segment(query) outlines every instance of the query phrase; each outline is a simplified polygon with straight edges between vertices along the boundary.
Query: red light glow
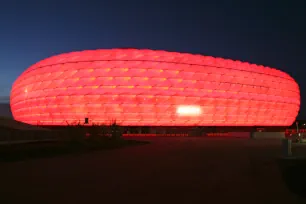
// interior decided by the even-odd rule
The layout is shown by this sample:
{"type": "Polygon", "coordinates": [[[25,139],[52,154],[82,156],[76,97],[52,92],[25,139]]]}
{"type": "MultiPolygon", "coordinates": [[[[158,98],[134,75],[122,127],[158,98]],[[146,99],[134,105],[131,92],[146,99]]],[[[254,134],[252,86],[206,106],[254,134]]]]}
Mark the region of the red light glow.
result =
{"type": "Polygon", "coordinates": [[[105,123],[115,119],[122,125],[159,126],[190,126],[194,125],[209,126],[287,126],[292,124],[295,120],[300,107],[300,94],[299,87],[295,80],[287,74],[276,69],[232,60],[199,55],[161,51],[130,49],[105,49],[74,52],[57,55],[43,60],[33,65],[26,70],[17,78],[12,87],[10,103],[13,115],[16,120],[31,124],[58,125],[64,125],[89,118],[89,122],[105,123]]]}

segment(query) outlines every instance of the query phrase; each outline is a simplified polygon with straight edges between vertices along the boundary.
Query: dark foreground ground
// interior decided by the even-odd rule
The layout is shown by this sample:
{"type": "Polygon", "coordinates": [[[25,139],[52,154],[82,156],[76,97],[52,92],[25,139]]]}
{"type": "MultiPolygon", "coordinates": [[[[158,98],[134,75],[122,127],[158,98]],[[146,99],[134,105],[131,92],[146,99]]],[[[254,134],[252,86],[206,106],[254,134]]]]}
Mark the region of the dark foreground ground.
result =
{"type": "Polygon", "coordinates": [[[99,151],[108,150],[127,147],[130,146],[149,144],[149,141],[127,140],[114,140],[110,138],[102,137],[97,140],[83,139],[79,141],[58,141],[54,140],[48,141],[39,141],[23,143],[4,144],[0,145],[0,162],[12,162],[21,161],[40,158],[46,158],[66,155],[73,154],[81,154],[88,153],[94,151],[99,151]]]}
{"type": "Polygon", "coordinates": [[[209,202],[220,203],[306,203],[306,199],[301,198],[290,192],[284,183],[277,162],[281,152],[280,141],[270,140],[255,140],[228,138],[137,138],[151,141],[151,144],[77,155],[69,155],[52,158],[30,160],[10,163],[0,162],[0,203],[54,203],[58,204],[77,203],[186,203],[205,203],[209,202]]]}

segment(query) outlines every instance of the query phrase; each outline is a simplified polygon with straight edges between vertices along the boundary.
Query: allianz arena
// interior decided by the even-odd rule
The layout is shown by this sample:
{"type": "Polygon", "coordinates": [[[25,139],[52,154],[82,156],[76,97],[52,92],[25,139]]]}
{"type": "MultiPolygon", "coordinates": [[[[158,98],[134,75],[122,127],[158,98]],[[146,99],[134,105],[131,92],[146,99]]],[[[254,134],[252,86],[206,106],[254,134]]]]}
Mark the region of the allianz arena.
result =
{"type": "Polygon", "coordinates": [[[67,53],[54,56],[43,60],[33,65],[23,72],[13,84],[11,94],[10,103],[13,116],[16,120],[31,124],[54,125],[65,125],[88,118],[90,123],[105,123],[114,120],[125,126],[289,126],[294,122],[299,111],[300,105],[300,94],[299,87],[295,80],[287,74],[276,69],[232,60],[192,54],[162,51],[131,49],[101,49],[67,53]]]}

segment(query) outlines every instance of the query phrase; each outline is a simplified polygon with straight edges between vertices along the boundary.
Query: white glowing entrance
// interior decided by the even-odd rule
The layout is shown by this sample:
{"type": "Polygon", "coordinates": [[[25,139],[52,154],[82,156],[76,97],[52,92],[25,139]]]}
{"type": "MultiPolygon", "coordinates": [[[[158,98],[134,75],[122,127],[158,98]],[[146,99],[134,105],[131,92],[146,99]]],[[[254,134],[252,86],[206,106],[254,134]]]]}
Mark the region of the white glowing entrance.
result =
{"type": "Polygon", "coordinates": [[[202,112],[200,107],[198,106],[194,106],[191,105],[187,106],[179,106],[176,111],[178,115],[183,116],[199,116],[202,112]]]}

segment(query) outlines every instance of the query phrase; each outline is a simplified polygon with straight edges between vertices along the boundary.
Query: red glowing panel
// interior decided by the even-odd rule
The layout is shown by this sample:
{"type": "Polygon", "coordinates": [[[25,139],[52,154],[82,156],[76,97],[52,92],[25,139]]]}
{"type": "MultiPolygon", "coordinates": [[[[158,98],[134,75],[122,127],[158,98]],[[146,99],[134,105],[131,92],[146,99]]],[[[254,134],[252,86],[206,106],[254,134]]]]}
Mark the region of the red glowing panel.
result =
{"type": "Polygon", "coordinates": [[[100,123],[106,123],[114,119],[123,125],[160,126],[189,126],[193,125],[210,126],[248,126],[252,125],[263,126],[284,126],[291,125],[296,118],[300,107],[300,93],[298,84],[287,74],[276,69],[243,62],[206,56],[172,52],[147,50],[127,49],[109,49],[107,50],[94,50],[68,53],[54,56],[41,61],[35,64],[22,73],[13,84],[10,103],[13,115],[16,120],[31,124],[64,125],[89,118],[89,122],[100,123]]]}

